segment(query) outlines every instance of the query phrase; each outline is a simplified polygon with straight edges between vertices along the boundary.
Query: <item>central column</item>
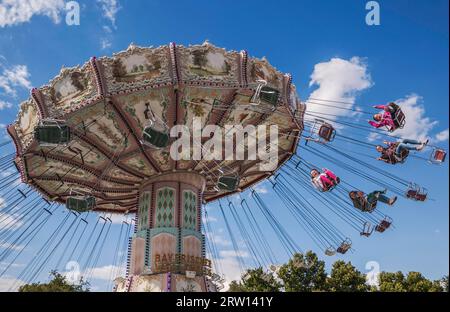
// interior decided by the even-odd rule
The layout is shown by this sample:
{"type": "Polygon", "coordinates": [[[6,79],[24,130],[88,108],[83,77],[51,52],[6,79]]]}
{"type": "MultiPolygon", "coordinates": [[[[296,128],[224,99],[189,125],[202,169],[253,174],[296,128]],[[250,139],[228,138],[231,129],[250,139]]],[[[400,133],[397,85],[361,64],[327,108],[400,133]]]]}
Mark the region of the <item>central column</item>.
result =
{"type": "Polygon", "coordinates": [[[129,260],[129,273],[127,279],[117,282],[116,291],[214,291],[214,286],[207,277],[210,266],[209,260],[205,259],[204,238],[201,232],[201,213],[202,197],[206,182],[205,178],[197,173],[191,172],[173,173],[163,174],[144,183],[140,191],[136,225],[136,231],[131,241],[129,260]]]}

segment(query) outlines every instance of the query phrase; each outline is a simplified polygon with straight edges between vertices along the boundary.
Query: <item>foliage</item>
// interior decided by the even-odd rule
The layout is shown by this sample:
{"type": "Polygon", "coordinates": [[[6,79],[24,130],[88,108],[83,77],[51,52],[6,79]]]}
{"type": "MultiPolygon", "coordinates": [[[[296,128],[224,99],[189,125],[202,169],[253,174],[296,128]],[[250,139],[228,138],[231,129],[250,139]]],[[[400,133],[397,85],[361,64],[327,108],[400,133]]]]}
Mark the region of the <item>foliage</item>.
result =
{"type": "Polygon", "coordinates": [[[18,290],[20,292],[89,292],[89,283],[82,280],[79,281],[79,284],[71,284],[64,275],[61,274],[56,271],[51,272],[52,279],[47,283],[35,283],[22,285],[18,290]]]}
{"type": "Polygon", "coordinates": [[[400,271],[396,272],[380,272],[378,275],[378,286],[368,285],[366,281],[366,276],[355,268],[351,262],[337,261],[333,264],[329,277],[326,274],[324,261],[319,260],[315,253],[309,251],[305,254],[297,253],[285,264],[281,265],[275,275],[271,272],[266,272],[261,268],[247,270],[241,281],[234,281],[229,284],[229,292],[263,292],[268,291],[304,292],[317,291],[344,292],[373,292],[377,291],[386,292],[440,292],[444,291],[448,292],[448,275],[439,280],[433,281],[426,278],[419,272],[409,272],[406,275],[400,271]]]}
{"type": "Polygon", "coordinates": [[[327,290],[337,292],[364,292],[369,290],[370,288],[366,283],[366,276],[359,271],[349,262],[347,263],[343,261],[337,261],[333,264],[330,276],[327,280],[327,290]]]}
{"type": "Polygon", "coordinates": [[[325,265],[324,261],[319,260],[316,254],[310,251],[305,254],[297,253],[290,259],[288,263],[284,265],[279,269],[278,276],[283,282],[285,291],[290,292],[304,292],[325,290],[324,289],[327,277],[325,270],[325,265]]]}
{"type": "Polygon", "coordinates": [[[417,272],[409,272],[405,278],[404,274],[399,271],[395,273],[381,272],[379,276],[379,287],[380,291],[389,292],[442,292],[446,286],[442,287],[442,281],[432,281],[425,278],[421,273],[417,272]]]}
{"type": "Polygon", "coordinates": [[[233,281],[230,285],[229,291],[259,292],[277,292],[281,290],[281,285],[275,278],[272,273],[267,273],[261,268],[247,270],[243,276],[241,282],[237,282],[233,281]]]}

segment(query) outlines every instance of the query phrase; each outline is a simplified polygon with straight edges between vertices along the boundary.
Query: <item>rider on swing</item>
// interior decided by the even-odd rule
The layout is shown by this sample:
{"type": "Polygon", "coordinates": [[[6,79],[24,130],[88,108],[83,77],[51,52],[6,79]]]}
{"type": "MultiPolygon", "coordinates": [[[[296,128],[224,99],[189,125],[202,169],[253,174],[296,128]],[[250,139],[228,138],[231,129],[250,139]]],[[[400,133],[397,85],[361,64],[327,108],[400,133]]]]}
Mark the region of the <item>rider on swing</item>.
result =
{"type": "Polygon", "coordinates": [[[363,211],[368,211],[370,212],[375,209],[377,201],[390,205],[388,206],[393,206],[397,199],[397,196],[392,197],[390,198],[385,195],[387,191],[386,189],[382,191],[374,191],[366,195],[361,191],[353,191],[349,192],[349,196],[353,203],[354,207],[363,211]]]}
{"type": "Polygon", "coordinates": [[[389,128],[390,129],[392,129],[396,127],[393,119],[391,108],[391,104],[387,104],[389,105],[377,105],[373,107],[375,108],[384,110],[381,112],[373,115],[373,119],[376,121],[369,120],[368,123],[372,126],[376,128],[384,127],[385,126],[389,128]]]}
{"type": "Polygon", "coordinates": [[[394,164],[398,162],[403,162],[407,155],[410,150],[415,150],[420,151],[427,145],[429,140],[422,142],[416,140],[404,139],[400,142],[392,142],[384,141],[384,144],[388,146],[386,147],[379,145],[376,146],[376,150],[382,155],[376,159],[389,163],[394,164]]]}
{"type": "Polygon", "coordinates": [[[316,169],[314,169],[310,171],[311,181],[314,187],[320,191],[327,191],[334,187],[335,186],[340,183],[340,179],[331,171],[327,169],[323,169],[323,172],[321,173],[316,169]]]}

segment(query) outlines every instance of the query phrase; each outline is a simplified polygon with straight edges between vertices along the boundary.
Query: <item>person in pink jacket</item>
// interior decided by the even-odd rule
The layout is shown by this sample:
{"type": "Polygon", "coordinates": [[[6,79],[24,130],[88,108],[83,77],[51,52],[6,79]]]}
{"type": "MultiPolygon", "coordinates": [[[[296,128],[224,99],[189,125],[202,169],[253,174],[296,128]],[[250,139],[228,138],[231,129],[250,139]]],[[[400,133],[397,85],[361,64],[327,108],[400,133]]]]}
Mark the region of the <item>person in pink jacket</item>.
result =
{"type": "Polygon", "coordinates": [[[329,170],[324,168],[322,173],[321,173],[316,169],[311,170],[310,174],[311,178],[311,181],[314,187],[320,191],[327,191],[331,188],[338,184],[339,184],[340,180],[333,172],[329,170]]]}
{"type": "Polygon", "coordinates": [[[370,120],[368,121],[370,125],[376,128],[384,127],[388,127],[388,129],[392,129],[396,128],[390,109],[390,105],[377,105],[373,107],[375,108],[384,110],[381,112],[373,115],[373,117],[374,121],[370,120]]]}

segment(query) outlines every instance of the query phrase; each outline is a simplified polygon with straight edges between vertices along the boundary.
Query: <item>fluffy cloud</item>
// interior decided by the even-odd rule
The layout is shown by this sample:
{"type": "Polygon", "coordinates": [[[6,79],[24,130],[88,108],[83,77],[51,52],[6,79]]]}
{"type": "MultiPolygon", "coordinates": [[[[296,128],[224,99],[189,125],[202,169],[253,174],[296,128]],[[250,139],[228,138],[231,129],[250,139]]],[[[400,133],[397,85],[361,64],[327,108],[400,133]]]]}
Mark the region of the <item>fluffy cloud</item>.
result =
{"type": "MultiPolygon", "coordinates": [[[[30,78],[30,74],[26,65],[15,65],[11,67],[5,67],[0,63],[0,68],[2,68],[2,71],[0,75],[0,93],[3,93],[9,96],[16,96],[17,92],[16,91],[16,87],[20,87],[30,89],[31,87],[31,83],[29,79],[30,78]]],[[[4,102],[5,107],[7,107],[7,102],[4,102]]],[[[0,104],[1,107],[1,101],[0,104]]]]}
{"type": "Polygon", "coordinates": [[[7,292],[11,286],[16,285],[12,291],[15,291],[21,285],[25,283],[12,277],[7,277],[7,276],[5,277],[1,277],[0,280],[0,292],[7,292]]]}
{"type": "MultiPolygon", "coordinates": [[[[357,94],[373,85],[370,74],[368,72],[367,66],[360,57],[353,57],[349,60],[338,58],[332,58],[330,61],[316,64],[309,83],[310,87],[317,86],[317,89],[310,94],[308,101],[307,112],[316,114],[324,113],[339,116],[344,116],[349,114],[348,110],[313,104],[314,103],[321,103],[333,106],[338,106],[344,108],[353,108],[355,100],[357,94]],[[316,99],[332,100],[346,103],[335,104],[319,101],[316,99]]],[[[336,117],[325,116],[327,118],[336,119],[336,117]]]]}
{"type": "Polygon", "coordinates": [[[59,23],[61,19],[61,14],[65,9],[65,4],[63,0],[2,0],[0,3],[0,27],[16,25],[30,21],[33,16],[36,15],[47,16],[55,23],[59,23]]]}
{"type": "Polygon", "coordinates": [[[422,140],[429,137],[431,131],[438,123],[437,121],[433,121],[428,117],[425,116],[425,108],[422,102],[422,97],[416,94],[412,94],[400,99],[394,101],[401,107],[403,111],[406,116],[406,123],[403,129],[397,129],[393,135],[402,137],[412,139],[422,140]]]}
{"type": "MultiPolygon", "coordinates": [[[[113,271],[115,272],[119,272],[119,276],[124,276],[125,274],[124,269],[125,271],[125,267],[121,267],[110,265],[105,265],[107,266],[97,267],[93,268],[86,272],[92,279],[103,280],[109,281],[111,279],[111,275],[113,271]]],[[[112,278],[115,279],[114,275],[112,278]]]]}
{"type": "Polygon", "coordinates": [[[448,141],[449,139],[449,129],[447,129],[442,131],[437,134],[436,135],[434,139],[435,142],[439,142],[448,141]]]}
{"type": "Polygon", "coordinates": [[[111,48],[112,44],[112,42],[107,38],[102,38],[100,42],[101,46],[101,49],[104,50],[111,48]]]}
{"type": "Polygon", "coordinates": [[[12,106],[12,104],[10,102],[4,101],[0,99],[0,110],[6,109],[7,108],[11,108],[12,106]]]}
{"type": "Polygon", "coordinates": [[[113,26],[115,26],[116,18],[116,16],[118,12],[121,8],[118,1],[116,0],[97,0],[97,1],[101,6],[103,14],[104,17],[110,21],[113,26]]]}

